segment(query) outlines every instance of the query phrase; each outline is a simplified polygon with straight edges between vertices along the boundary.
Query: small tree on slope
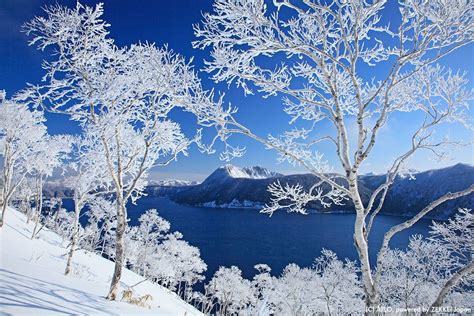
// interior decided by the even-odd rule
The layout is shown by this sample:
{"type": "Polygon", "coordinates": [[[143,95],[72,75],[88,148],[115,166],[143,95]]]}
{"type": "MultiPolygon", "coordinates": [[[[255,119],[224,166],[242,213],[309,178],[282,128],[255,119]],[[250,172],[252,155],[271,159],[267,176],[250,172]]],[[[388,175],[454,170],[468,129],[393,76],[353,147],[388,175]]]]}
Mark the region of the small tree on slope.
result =
{"type": "Polygon", "coordinates": [[[97,253],[102,256],[105,255],[110,258],[114,258],[114,253],[113,249],[115,246],[114,238],[115,240],[116,218],[116,210],[114,201],[101,196],[96,196],[87,202],[88,213],[87,211],[88,219],[88,223],[85,227],[83,233],[79,241],[79,245],[86,250],[97,253]]]}
{"type": "Polygon", "coordinates": [[[32,202],[35,195],[34,184],[32,178],[26,177],[17,188],[11,199],[12,203],[16,209],[25,214],[28,219],[32,210],[32,202]]]}
{"type": "Polygon", "coordinates": [[[280,152],[279,160],[301,165],[320,179],[307,193],[301,186],[284,186],[276,183],[268,187],[274,198],[264,211],[270,213],[283,207],[292,212],[304,213],[307,202],[318,201],[324,206],[343,203],[348,197],[355,206],[354,239],[359,258],[367,306],[376,306],[380,301],[378,285],[389,242],[395,234],[411,226],[431,210],[443,202],[474,192],[474,185],[460,192],[447,194],[429,205],[416,216],[392,228],[385,236],[373,271],[369,259],[369,236],[374,218],[382,208],[387,192],[407,161],[420,150],[428,150],[441,157],[439,149],[450,142],[433,136],[434,129],[444,122],[456,122],[469,126],[466,111],[473,94],[466,88],[467,77],[435,64],[440,58],[473,41],[474,3],[470,1],[437,1],[411,0],[398,3],[400,18],[395,25],[386,23],[382,17],[386,1],[308,1],[274,0],[273,5],[263,0],[214,0],[214,12],[204,14],[203,24],[195,26],[195,33],[198,39],[193,46],[200,48],[211,47],[211,60],[207,61],[207,68],[216,82],[234,83],[247,94],[258,92],[265,97],[276,96],[283,98],[284,110],[291,118],[290,123],[298,122],[300,128],[294,128],[280,136],[260,137],[236,121],[229,122],[229,132],[244,134],[280,152]],[[363,202],[357,185],[361,166],[372,155],[374,148],[381,146],[379,134],[394,113],[412,112],[414,117],[420,117],[418,125],[408,126],[414,133],[406,140],[407,150],[394,160],[386,162],[389,166],[385,182],[373,191],[367,203],[363,202]],[[330,168],[315,148],[323,142],[332,144],[343,171],[342,175],[327,174],[330,168]],[[323,133],[318,128],[324,121],[328,122],[323,133]],[[355,126],[355,132],[350,132],[350,126],[355,126]]]}
{"type": "Polygon", "coordinates": [[[139,221],[141,225],[129,227],[126,240],[127,254],[127,262],[134,271],[149,279],[153,280],[175,292],[189,302],[192,297],[192,286],[196,283],[204,279],[203,273],[207,268],[207,266],[200,257],[200,253],[199,249],[190,245],[184,240],[179,232],[169,233],[170,223],[159,216],[155,209],[150,209],[140,216],[139,221]]]}
{"type": "Polygon", "coordinates": [[[110,191],[110,182],[107,176],[107,169],[100,155],[100,151],[97,150],[97,145],[90,138],[87,134],[81,137],[77,137],[73,143],[73,160],[70,166],[73,169],[74,175],[67,178],[65,185],[73,190],[74,212],[75,213],[72,231],[72,237],[65,270],[67,276],[71,271],[72,259],[76,248],[79,243],[80,231],[80,224],[79,220],[83,209],[86,204],[100,194],[104,194],[110,191]]]}
{"type": "Polygon", "coordinates": [[[31,173],[31,163],[34,159],[39,151],[44,149],[42,140],[47,134],[46,126],[44,124],[45,119],[41,111],[32,111],[24,104],[14,102],[2,98],[0,101],[0,154],[3,158],[2,180],[2,185],[0,199],[0,228],[4,223],[6,210],[15,191],[22,183],[26,176],[31,173]]]}
{"type": "Polygon", "coordinates": [[[185,59],[165,48],[161,49],[149,44],[135,44],[128,47],[117,47],[108,36],[108,24],[101,19],[103,12],[102,3],[93,8],[78,4],[75,8],[56,6],[45,8],[46,17],[37,17],[25,25],[25,32],[32,37],[31,44],[36,44],[40,50],[50,46],[55,49],[54,59],[43,64],[46,72],[44,83],[40,86],[31,86],[18,96],[55,112],[68,114],[82,125],[100,146],[102,155],[115,191],[117,218],[115,268],[108,296],[113,301],[117,295],[124,259],[124,236],[127,226],[127,201],[133,202],[141,196],[149,171],[153,167],[170,163],[192,143],[200,140],[200,129],[189,139],[182,133],[180,125],[167,119],[169,113],[174,107],[195,114],[198,124],[215,128],[225,142],[223,123],[233,110],[223,110],[220,102],[213,102],[213,94],[202,90],[199,79],[185,59]]]}
{"type": "Polygon", "coordinates": [[[44,184],[47,178],[51,177],[56,169],[64,166],[65,159],[67,159],[71,148],[71,137],[64,135],[44,135],[44,137],[37,143],[38,149],[35,154],[29,162],[29,167],[33,176],[36,178],[36,199],[35,224],[31,238],[34,238],[38,230],[38,227],[42,213],[43,205],[43,190],[44,184]]]}
{"type": "Polygon", "coordinates": [[[149,277],[151,268],[153,270],[153,261],[150,261],[152,254],[156,253],[158,244],[169,237],[170,223],[158,215],[156,209],[149,209],[139,217],[139,226],[131,227],[129,232],[127,234],[127,240],[130,250],[127,254],[127,259],[135,271],[136,271],[145,277],[149,277]]]}

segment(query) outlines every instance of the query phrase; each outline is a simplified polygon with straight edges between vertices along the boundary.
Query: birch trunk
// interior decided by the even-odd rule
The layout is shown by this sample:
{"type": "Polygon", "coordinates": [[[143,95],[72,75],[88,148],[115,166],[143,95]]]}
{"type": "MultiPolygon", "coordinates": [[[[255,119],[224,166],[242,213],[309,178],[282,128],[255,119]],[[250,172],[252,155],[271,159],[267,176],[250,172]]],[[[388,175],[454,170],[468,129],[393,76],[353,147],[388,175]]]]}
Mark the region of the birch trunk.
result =
{"type": "Polygon", "coordinates": [[[79,220],[81,207],[80,203],[82,203],[78,200],[76,200],[75,202],[74,200],[75,208],[75,215],[73,233],[72,239],[70,247],[68,254],[67,262],[65,270],[65,275],[67,275],[71,273],[72,258],[74,254],[78,241],[79,237],[79,220]]]}
{"type": "Polygon", "coordinates": [[[368,249],[368,245],[365,233],[365,210],[358,191],[357,174],[355,173],[351,173],[348,178],[349,182],[349,190],[351,194],[351,198],[354,204],[356,212],[356,218],[354,226],[354,241],[358,254],[361,265],[361,270],[362,280],[366,297],[366,306],[371,307],[377,305],[378,298],[375,290],[369,258],[368,249]]]}
{"type": "Polygon", "coordinates": [[[428,313],[434,313],[434,310],[442,305],[445,298],[451,291],[460,281],[464,277],[474,272],[474,261],[472,261],[454,274],[446,283],[441,290],[437,297],[435,301],[431,306],[427,313],[425,312],[421,315],[425,315],[428,313]]]}
{"type": "Polygon", "coordinates": [[[115,251],[116,251],[114,272],[111,283],[109,292],[107,296],[107,300],[115,300],[117,296],[119,288],[123,265],[125,260],[124,237],[127,225],[127,211],[123,201],[122,197],[117,197],[117,217],[116,240],[115,251]]]}
{"type": "Polygon", "coordinates": [[[36,208],[36,213],[35,224],[31,238],[32,239],[34,238],[37,232],[38,227],[41,214],[42,210],[43,199],[42,192],[42,176],[40,176],[38,182],[38,190],[37,194],[38,200],[38,204],[36,208]]]}
{"type": "Polygon", "coordinates": [[[2,200],[1,203],[2,203],[1,207],[0,224],[0,228],[3,227],[4,219],[7,206],[7,202],[6,200],[2,200]]]}
{"type": "Polygon", "coordinates": [[[3,183],[0,200],[1,205],[0,224],[0,228],[3,227],[5,214],[9,201],[9,194],[11,183],[11,165],[9,157],[10,147],[6,141],[5,148],[4,162],[3,171],[3,183]]]}

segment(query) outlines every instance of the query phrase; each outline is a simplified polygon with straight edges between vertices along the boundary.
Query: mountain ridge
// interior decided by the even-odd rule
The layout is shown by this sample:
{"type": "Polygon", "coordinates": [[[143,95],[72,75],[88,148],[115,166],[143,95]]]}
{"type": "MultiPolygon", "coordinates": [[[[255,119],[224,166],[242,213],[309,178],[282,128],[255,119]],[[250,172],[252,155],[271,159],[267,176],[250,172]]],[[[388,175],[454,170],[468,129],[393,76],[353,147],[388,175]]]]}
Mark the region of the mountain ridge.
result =
{"type": "MultiPolygon", "coordinates": [[[[267,191],[267,186],[276,181],[280,181],[282,185],[287,184],[291,185],[300,184],[307,191],[319,178],[311,174],[277,175],[265,178],[250,178],[230,176],[222,171],[227,165],[218,168],[199,185],[186,187],[175,194],[170,196],[175,202],[186,205],[219,208],[252,208],[257,209],[262,207],[269,202],[271,196],[267,191]]],[[[415,214],[432,201],[448,192],[455,192],[466,188],[474,182],[474,166],[460,163],[449,167],[414,173],[415,179],[404,176],[398,176],[388,193],[381,213],[396,215],[404,215],[409,216],[415,214]]],[[[460,207],[471,207],[474,203],[474,193],[463,198],[447,202],[440,206],[430,213],[430,217],[438,219],[445,219],[449,217],[460,207]]],[[[363,175],[359,177],[359,191],[363,202],[367,203],[373,190],[385,181],[386,175],[363,175]]],[[[323,208],[315,202],[308,203],[308,208],[317,212],[354,212],[353,204],[349,202],[342,206],[332,206],[328,208],[323,208]]],[[[338,180],[339,184],[346,185],[345,180],[338,180]]],[[[327,185],[322,188],[328,189],[327,185]]],[[[270,170],[267,174],[272,174],[270,170]]]]}
{"type": "Polygon", "coordinates": [[[242,168],[235,166],[231,164],[227,164],[218,168],[207,178],[215,176],[225,176],[233,178],[256,179],[262,179],[278,177],[283,176],[283,174],[269,170],[269,169],[259,166],[244,167],[242,168]]]}

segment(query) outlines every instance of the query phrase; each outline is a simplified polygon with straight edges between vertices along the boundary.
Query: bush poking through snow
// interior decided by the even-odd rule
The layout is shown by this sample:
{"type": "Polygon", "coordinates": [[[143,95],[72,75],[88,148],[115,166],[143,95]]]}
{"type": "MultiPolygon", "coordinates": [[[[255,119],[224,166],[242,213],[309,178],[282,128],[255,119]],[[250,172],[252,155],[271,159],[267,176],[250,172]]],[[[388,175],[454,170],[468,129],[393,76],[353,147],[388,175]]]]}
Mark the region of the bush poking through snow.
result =
{"type": "Polygon", "coordinates": [[[141,295],[142,296],[138,295],[135,296],[132,289],[128,289],[124,291],[123,291],[121,300],[127,302],[127,303],[136,305],[142,307],[148,307],[150,310],[151,306],[148,303],[148,301],[152,301],[153,297],[149,294],[141,295]]]}

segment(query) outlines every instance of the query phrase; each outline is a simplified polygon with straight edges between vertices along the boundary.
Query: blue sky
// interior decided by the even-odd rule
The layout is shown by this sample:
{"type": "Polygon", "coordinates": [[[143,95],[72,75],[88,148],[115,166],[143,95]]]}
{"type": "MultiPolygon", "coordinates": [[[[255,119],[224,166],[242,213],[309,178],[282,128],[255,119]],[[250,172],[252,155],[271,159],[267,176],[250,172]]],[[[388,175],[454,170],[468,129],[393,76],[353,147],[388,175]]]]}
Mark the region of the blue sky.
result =
{"type": "MultiPolygon", "coordinates": [[[[191,25],[201,20],[201,12],[211,12],[212,1],[181,0],[159,1],[133,0],[135,1],[115,0],[105,2],[105,20],[111,24],[111,36],[119,46],[131,44],[140,41],[154,42],[159,46],[166,44],[175,51],[189,58],[193,57],[196,69],[202,68],[203,60],[208,58],[208,51],[194,50],[190,43],[195,39],[191,25]]],[[[35,16],[42,14],[41,6],[57,3],[74,7],[76,1],[0,0],[0,89],[5,89],[10,96],[24,87],[26,82],[35,83],[39,82],[43,73],[41,69],[41,61],[49,56],[27,45],[27,38],[20,30],[21,25],[35,16]]],[[[241,90],[221,84],[217,85],[208,79],[208,73],[200,72],[205,88],[215,87],[226,93],[226,100],[239,108],[238,118],[259,135],[271,134],[276,135],[287,129],[288,116],[282,112],[280,96],[263,99],[259,95],[245,96],[241,90]]],[[[375,150],[372,157],[363,167],[364,172],[372,171],[377,173],[385,170],[389,161],[406,148],[407,141],[412,125],[420,118],[415,114],[401,114],[393,117],[380,135],[380,141],[385,144],[375,150]]],[[[174,178],[194,180],[201,180],[222,163],[217,154],[211,155],[200,154],[196,149],[191,149],[189,157],[182,157],[172,165],[155,171],[152,178],[174,178]]],[[[275,152],[264,149],[262,145],[240,136],[233,138],[233,143],[247,147],[247,152],[244,157],[236,159],[231,163],[240,166],[259,165],[285,173],[301,173],[303,169],[286,164],[277,164],[275,152]]],[[[414,168],[422,170],[450,165],[459,162],[472,163],[474,159],[473,146],[450,150],[451,160],[440,162],[433,161],[427,153],[420,153],[411,163],[414,168]]],[[[474,82],[474,44],[459,50],[442,60],[442,64],[455,69],[465,70],[469,73],[470,85],[474,82]]],[[[57,115],[48,115],[48,128],[51,133],[72,133],[79,132],[77,126],[65,117],[57,115]]],[[[447,134],[452,138],[467,141],[473,141],[473,133],[455,125],[448,125],[439,130],[439,134],[447,134]]],[[[385,10],[384,19],[397,23],[396,1],[392,0],[385,10]]],[[[330,146],[322,145],[320,149],[330,162],[334,161],[335,171],[338,166],[334,151],[330,146]]],[[[193,130],[192,118],[188,115],[177,113],[175,118],[182,122],[185,130],[193,130]]],[[[93,5],[96,1],[82,1],[83,4],[93,5]]],[[[320,128],[323,132],[326,127],[323,123],[320,128]]]]}

